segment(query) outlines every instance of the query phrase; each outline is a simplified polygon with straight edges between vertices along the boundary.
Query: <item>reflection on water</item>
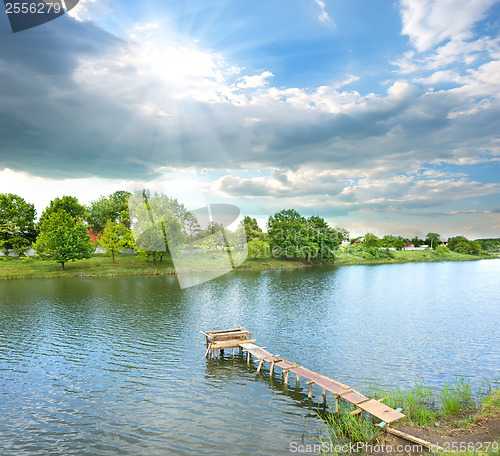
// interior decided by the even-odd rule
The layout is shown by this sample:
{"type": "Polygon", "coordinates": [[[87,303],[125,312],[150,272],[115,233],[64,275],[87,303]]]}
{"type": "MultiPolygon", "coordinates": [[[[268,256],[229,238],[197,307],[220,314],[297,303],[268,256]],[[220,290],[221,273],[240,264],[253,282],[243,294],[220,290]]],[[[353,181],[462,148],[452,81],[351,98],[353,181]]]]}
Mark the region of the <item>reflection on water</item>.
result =
{"type": "Polygon", "coordinates": [[[500,375],[500,328],[498,310],[500,291],[500,260],[478,262],[392,265],[233,273],[196,287],[181,290],[174,277],[131,277],[127,278],[0,281],[0,454],[16,454],[126,454],[177,455],[197,454],[244,455],[289,454],[290,442],[314,442],[316,430],[320,428],[315,412],[322,409],[320,389],[310,402],[305,384],[297,388],[293,376],[285,386],[279,370],[271,379],[266,369],[258,376],[243,354],[227,351],[223,359],[205,360],[204,339],[198,330],[242,326],[254,331],[258,344],[267,346],[269,351],[360,389],[372,379],[385,386],[410,386],[417,376],[436,386],[464,374],[477,386],[482,378],[500,375]]]}

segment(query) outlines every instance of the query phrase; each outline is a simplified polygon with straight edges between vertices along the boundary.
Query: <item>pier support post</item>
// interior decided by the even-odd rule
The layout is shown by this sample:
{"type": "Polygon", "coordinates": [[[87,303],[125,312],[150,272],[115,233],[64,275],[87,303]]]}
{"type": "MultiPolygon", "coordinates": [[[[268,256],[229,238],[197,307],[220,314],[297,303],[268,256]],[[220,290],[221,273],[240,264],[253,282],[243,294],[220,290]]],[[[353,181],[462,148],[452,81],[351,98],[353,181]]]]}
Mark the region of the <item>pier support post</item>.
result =
{"type": "Polygon", "coordinates": [[[338,395],[333,396],[335,397],[335,414],[338,414],[339,412],[339,398],[340,396],[338,395]]]}
{"type": "Polygon", "coordinates": [[[308,398],[311,399],[312,397],[312,386],[314,382],[312,381],[308,382],[305,383],[308,385],[308,398]]]}
{"type": "Polygon", "coordinates": [[[247,353],[247,364],[250,365],[251,355],[249,351],[247,353]]]}
{"type": "Polygon", "coordinates": [[[269,376],[271,377],[273,375],[274,367],[274,360],[272,360],[271,363],[269,376]]]}
{"type": "Polygon", "coordinates": [[[299,388],[300,386],[300,377],[297,373],[296,375],[296,387],[299,388]]]}
{"type": "Polygon", "coordinates": [[[284,381],[287,386],[288,383],[288,378],[289,372],[290,371],[286,370],[284,372],[284,381]]]}
{"type": "Polygon", "coordinates": [[[256,374],[258,374],[260,371],[262,367],[264,360],[265,359],[261,359],[258,366],[256,374]]]}
{"type": "Polygon", "coordinates": [[[324,388],[323,387],[322,392],[323,402],[326,402],[326,389],[324,388]]]}

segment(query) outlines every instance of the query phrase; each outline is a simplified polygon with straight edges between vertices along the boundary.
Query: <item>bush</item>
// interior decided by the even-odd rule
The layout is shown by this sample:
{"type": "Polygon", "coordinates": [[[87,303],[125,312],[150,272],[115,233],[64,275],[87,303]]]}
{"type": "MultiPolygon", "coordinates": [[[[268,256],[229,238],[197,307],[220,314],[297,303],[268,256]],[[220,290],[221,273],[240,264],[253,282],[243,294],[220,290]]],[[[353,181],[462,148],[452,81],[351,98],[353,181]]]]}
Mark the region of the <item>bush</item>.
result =
{"type": "Polygon", "coordinates": [[[459,253],[466,254],[475,255],[479,255],[481,252],[481,248],[480,244],[474,241],[469,241],[465,240],[460,242],[456,244],[454,250],[459,253]]]}
{"type": "Polygon", "coordinates": [[[368,259],[377,259],[380,257],[378,248],[374,247],[367,247],[365,251],[364,257],[368,259]]]}
{"type": "Polygon", "coordinates": [[[441,245],[440,245],[436,247],[433,253],[440,256],[448,255],[451,253],[448,247],[441,245]]]}
{"type": "Polygon", "coordinates": [[[381,258],[387,258],[391,259],[395,258],[393,251],[392,251],[387,248],[383,250],[378,251],[381,258]]]}

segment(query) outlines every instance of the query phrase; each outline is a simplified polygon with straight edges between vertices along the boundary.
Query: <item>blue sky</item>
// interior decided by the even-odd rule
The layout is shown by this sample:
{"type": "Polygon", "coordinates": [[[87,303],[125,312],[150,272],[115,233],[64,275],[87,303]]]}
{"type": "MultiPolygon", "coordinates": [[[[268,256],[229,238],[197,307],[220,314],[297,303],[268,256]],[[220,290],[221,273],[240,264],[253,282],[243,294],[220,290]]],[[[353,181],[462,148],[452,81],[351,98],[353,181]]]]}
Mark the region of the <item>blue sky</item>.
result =
{"type": "Polygon", "coordinates": [[[334,225],[346,226],[355,235],[371,231],[377,234],[424,235],[431,230],[446,237],[461,233],[469,238],[500,236],[500,36],[500,2],[489,0],[405,0],[386,2],[310,0],[282,1],[146,1],[140,2],[83,0],[70,14],[31,30],[11,34],[6,14],[0,13],[0,192],[15,192],[36,204],[39,213],[55,196],[76,195],[84,203],[121,188],[130,189],[169,177],[167,172],[195,167],[208,201],[234,204],[263,224],[270,214],[291,206],[305,215],[321,215],[334,225]]]}

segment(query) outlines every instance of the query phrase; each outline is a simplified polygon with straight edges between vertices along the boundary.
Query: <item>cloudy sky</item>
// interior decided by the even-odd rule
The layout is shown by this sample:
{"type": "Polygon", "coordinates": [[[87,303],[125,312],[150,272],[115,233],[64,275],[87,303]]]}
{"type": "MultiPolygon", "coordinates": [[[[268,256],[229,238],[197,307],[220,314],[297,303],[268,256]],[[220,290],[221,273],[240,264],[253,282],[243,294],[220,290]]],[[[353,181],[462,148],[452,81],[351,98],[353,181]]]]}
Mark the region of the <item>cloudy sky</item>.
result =
{"type": "MultiPolygon", "coordinates": [[[[404,0],[388,2],[325,0],[213,0],[153,1],[83,0],[71,13],[36,28],[13,34],[3,9],[0,13],[0,192],[14,192],[36,204],[39,214],[52,198],[66,194],[78,196],[83,203],[119,189],[129,189],[168,179],[168,172],[194,168],[209,202],[235,204],[262,223],[274,211],[292,207],[305,215],[319,215],[358,234],[370,231],[380,234],[424,235],[433,230],[446,237],[460,233],[470,238],[500,236],[500,2],[492,0],[404,0]]],[[[193,182],[186,178],[186,193],[193,182]]]]}

